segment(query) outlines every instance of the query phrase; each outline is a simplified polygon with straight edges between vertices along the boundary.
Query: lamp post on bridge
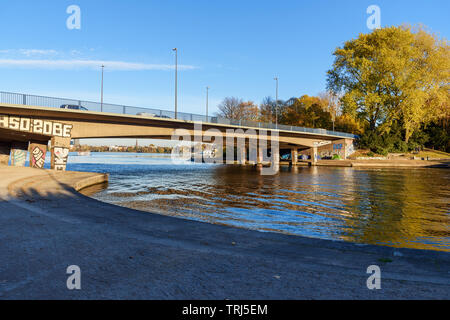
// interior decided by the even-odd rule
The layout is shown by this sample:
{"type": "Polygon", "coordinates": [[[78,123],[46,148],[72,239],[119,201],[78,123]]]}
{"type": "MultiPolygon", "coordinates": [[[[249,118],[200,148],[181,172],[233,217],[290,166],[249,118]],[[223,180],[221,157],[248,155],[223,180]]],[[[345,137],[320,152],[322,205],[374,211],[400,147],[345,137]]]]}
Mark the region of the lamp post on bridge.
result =
{"type": "Polygon", "coordinates": [[[278,87],[279,89],[278,85],[278,81],[279,79],[280,78],[276,77],[274,79],[276,82],[276,104],[275,108],[276,116],[276,127],[278,130],[278,87]]]}
{"type": "Polygon", "coordinates": [[[209,99],[209,91],[210,87],[208,85],[206,88],[206,122],[208,122],[208,115],[209,99]]]}
{"type": "Polygon", "coordinates": [[[175,52],[175,119],[177,119],[177,98],[178,76],[178,49],[176,48],[171,49],[175,52]]]}
{"type": "MultiPolygon", "coordinates": [[[[332,120],[332,124],[333,126],[332,130],[333,132],[335,131],[335,127],[336,113],[334,109],[334,112],[332,120]]],[[[331,105],[330,103],[328,108],[329,110],[331,109],[331,105]]]]}
{"type": "Polygon", "coordinates": [[[104,70],[105,66],[103,65],[101,66],[102,70],[102,74],[101,87],[101,112],[103,112],[103,92],[104,76],[104,70]]]}

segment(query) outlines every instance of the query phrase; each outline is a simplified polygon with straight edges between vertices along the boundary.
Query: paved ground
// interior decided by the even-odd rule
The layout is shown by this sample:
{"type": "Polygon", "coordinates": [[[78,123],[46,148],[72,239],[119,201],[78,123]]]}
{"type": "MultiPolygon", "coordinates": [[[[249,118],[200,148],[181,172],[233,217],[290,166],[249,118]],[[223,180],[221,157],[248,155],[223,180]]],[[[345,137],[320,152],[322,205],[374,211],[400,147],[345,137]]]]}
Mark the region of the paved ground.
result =
{"type": "MultiPolygon", "coordinates": [[[[375,168],[379,167],[388,168],[450,168],[450,160],[429,160],[431,161],[423,160],[410,160],[397,159],[393,160],[321,160],[317,161],[316,165],[319,166],[346,167],[362,167],[375,168]]],[[[302,166],[308,165],[312,162],[310,161],[299,161],[297,165],[302,166]]],[[[280,164],[289,164],[289,162],[280,161],[280,164]]]]}
{"type": "Polygon", "coordinates": [[[450,299],[450,253],[358,245],[237,229],[146,213],[102,203],[76,193],[72,188],[80,179],[90,178],[90,174],[70,173],[53,175],[49,172],[31,169],[0,167],[0,299],[342,299],[450,299]],[[69,291],[66,286],[66,267],[77,264],[81,269],[81,291],[69,291]],[[379,265],[382,273],[381,290],[368,291],[366,270],[369,265],[379,265]]]}

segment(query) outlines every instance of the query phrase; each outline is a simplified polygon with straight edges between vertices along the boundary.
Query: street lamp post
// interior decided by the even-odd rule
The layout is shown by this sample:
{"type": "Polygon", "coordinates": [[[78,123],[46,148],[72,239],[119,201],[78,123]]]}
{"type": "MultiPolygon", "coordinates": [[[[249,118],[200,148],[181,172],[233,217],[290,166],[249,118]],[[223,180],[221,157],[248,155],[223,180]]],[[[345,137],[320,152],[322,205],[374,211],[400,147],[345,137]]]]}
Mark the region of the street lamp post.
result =
{"type": "MultiPolygon", "coordinates": [[[[333,131],[335,131],[335,124],[336,116],[336,112],[334,109],[334,113],[332,121],[333,120],[332,122],[333,124],[333,131]]],[[[329,106],[329,110],[331,107],[332,106],[329,106]]]]}
{"type": "Polygon", "coordinates": [[[276,82],[276,105],[275,109],[276,113],[276,127],[278,130],[278,79],[279,81],[278,77],[275,77],[274,79],[276,82]]]}
{"type": "Polygon", "coordinates": [[[178,50],[177,48],[173,48],[173,50],[175,53],[175,119],[177,119],[177,100],[178,82],[178,50]]]}
{"type": "Polygon", "coordinates": [[[209,99],[209,91],[210,87],[208,85],[206,88],[206,122],[208,122],[208,115],[209,99]]]}
{"type": "Polygon", "coordinates": [[[102,70],[102,74],[101,87],[101,112],[103,112],[103,92],[104,76],[104,70],[105,66],[103,65],[101,66],[102,70]]]}

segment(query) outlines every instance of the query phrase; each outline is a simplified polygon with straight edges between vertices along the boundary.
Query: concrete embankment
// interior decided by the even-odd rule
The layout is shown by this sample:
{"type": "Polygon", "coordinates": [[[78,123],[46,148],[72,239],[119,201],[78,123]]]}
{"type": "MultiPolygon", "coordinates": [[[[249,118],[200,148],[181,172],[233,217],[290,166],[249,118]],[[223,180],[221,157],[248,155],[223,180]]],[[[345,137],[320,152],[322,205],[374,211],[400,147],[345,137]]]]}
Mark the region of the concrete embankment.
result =
{"type": "MultiPolygon", "coordinates": [[[[450,160],[447,161],[443,160],[432,160],[426,161],[428,160],[320,160],[315,163],[316,166],[346,167],[360,167],[375,168],[379,167],[386,168],[450,168],[450,160]]],[[[297,166],[304,166],[311,165],[311,161],[301,161],[297,163],[297,166]]],[[[283,161],[279,163],[282,165],[290,165],[290,162],[283,162],[283,161]]]]}
{"type": "Polygon", "coordinates": [[[76,193],[78,188],[104,180],[106,176],[88,173],[58,173],[22,168],[0,167],[0,299],[281,299],[404,299],[450,299],[450,253],[363,245],[252,231],[180,219],[137,211],[100,202],[76,193]],[[66,286],[67,277],[66,268],[75,264],[81,268],[81,290],[69,291],[66,286]],[[369,290],[366,285],[367,267],[377,264],[381,269],[381,290],[369,290]]]}

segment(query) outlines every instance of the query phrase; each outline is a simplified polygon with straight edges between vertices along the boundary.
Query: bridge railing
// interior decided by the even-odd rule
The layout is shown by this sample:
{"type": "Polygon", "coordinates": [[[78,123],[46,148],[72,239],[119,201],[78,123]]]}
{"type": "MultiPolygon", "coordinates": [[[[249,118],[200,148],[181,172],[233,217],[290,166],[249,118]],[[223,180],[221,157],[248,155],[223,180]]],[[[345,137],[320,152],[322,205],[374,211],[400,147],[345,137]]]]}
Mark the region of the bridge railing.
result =
{"type": "MultiPolygon", "coordinates": [[[[171,119],[175,119],[175,112],[154,108],[148,108],[111,104],[80,100],[59,98],[6,92],[0,92],[0,102],[3,103],[59,108],[63,105],[75,105],[86,108],[90,111],[114,113],[120,114],[133,115],[171,119]]],[[[275,129],[298,132],[312,133],[324,135],[331,135],[346,138],[355,138],[355,135],[347,133],[331,131],[324,129],[317,129],[285,125],[270,123],[266,123],[254,121],[229,119],[215,116],[207,116],[202,115],[178,112],[176,118],[180,120],[191,121],[202,121],[206,123],[212,123],[270,129],[275,129]]]]}

